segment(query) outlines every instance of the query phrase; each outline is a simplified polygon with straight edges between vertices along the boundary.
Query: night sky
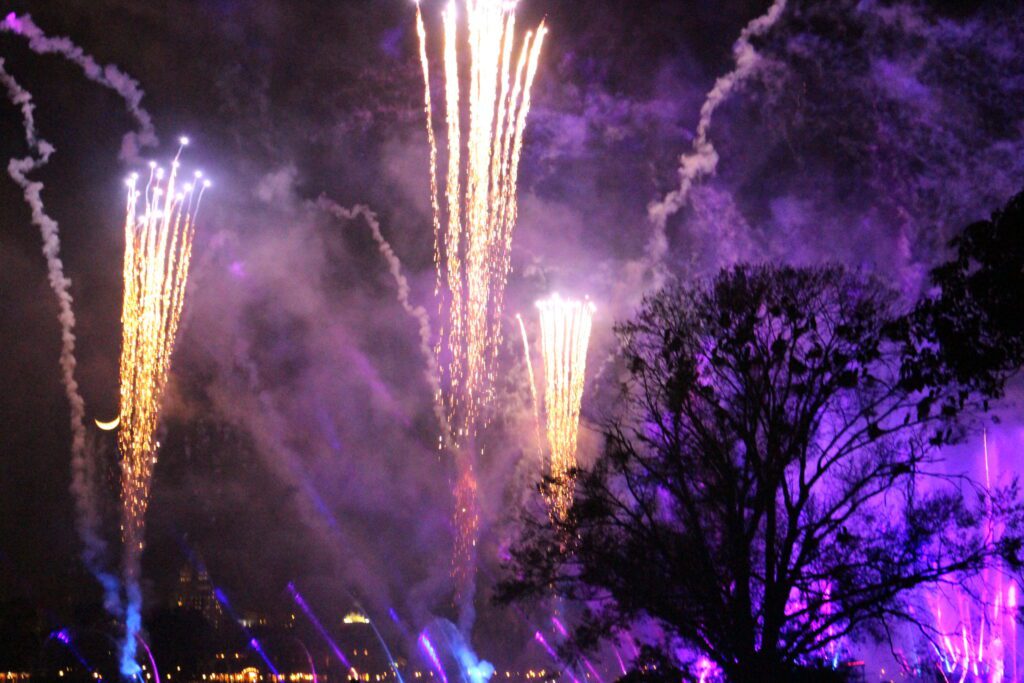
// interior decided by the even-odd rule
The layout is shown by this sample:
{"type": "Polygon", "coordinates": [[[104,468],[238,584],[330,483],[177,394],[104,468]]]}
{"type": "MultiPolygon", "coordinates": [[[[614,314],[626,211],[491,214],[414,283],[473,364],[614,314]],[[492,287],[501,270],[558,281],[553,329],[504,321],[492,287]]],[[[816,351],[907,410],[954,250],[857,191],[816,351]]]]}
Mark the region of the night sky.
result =
{"type": "MultiPolygon", "coordinates": [[[[28,12],[48,35],[67,35],[102,64],[112,63],[138,81],[162,144],[142,156],[167,159],[179,133],[192,136],[184,166],[202,168],[215,182],[201,213],[189,292],[167,397],[149,515],[144,584],[150,604],[163,599],[188,549],[200,553],[234,604],[270,612],[288,604],[284,585],[294,580],[324,611],[347,608],[354,593],[374,615],[392,608],[415,625],[446,606],[451,545],[451,462],[436,450],[437,429],[414,321],[397,302],[395,285],[364,221],[338,221],[316,205],[317,197],[370,206],[402,262],[416,302],[436,316],[427,152],[413,6],[411,0],[40,0],[7,2],[2,11],[28,12]]],[[[949,237],[971,220],[983,218],[1024,187],[1024,7],[1015,2],[912,2],[792,0],[776,26],[755,44],[762,58],[757,73],[717,110],[709,135],[720,156],[717,175],[698,184],[669,225],[668,269],[682,277],[706,274],[736,261],[840,262],[878,272],[914,295],[949,237]]],[[[521,173],[520,216],[514,239],[502,368],[480,476],[484,523],[476,642],[484,656],[512,657],[533,634],[511,613],[488,606],[489,590],[518,513],[540,471],[514,313],[532,316],[534,300],[552,291],[591,297],[598,305],[581,449],[584,460],[600,448],[593,426],[612,406],[607,367],[613,321],[627,317],[650,282],[638,273],[653,229],[646,208],[677,186],[678,155],[688,152],[706,93],[733,66],[731,48],[744,25],[769,7],[763,0],[521,0],[522,26],[547,18],[551,31],[537,78],[521,173]]],[[[68,408],[58,371],[59,329],[37,231],[16,185],[3,175],[0,189],[0,599],[25,598],[53,607],[99,600],[99,590],[80,562],[70,485],[68,408]]],[[[0,32],[0,58],[35,99],[38,131],[58,150],[39,178],[48,212],[60,222],[63,260],[76,302],[78,371],[89,419],[112,419],[117,410],[124,175],[140,166],[118,159],[121,137],[135,126],[121,99],[57,56],[35,56],[18,36],[0,32]]],[[[106,468],[107,530],[114,539],[117,471],[115,439],[93,428],[106,468]]],[[[0,159],[27,154],[17,109],[0,106],[0,159]]],[[[438,35],[441,1],[422,0],[429,31],[438,35]]],[[[1018,429],[1010,408],[997,439],[1018,429]]]]}

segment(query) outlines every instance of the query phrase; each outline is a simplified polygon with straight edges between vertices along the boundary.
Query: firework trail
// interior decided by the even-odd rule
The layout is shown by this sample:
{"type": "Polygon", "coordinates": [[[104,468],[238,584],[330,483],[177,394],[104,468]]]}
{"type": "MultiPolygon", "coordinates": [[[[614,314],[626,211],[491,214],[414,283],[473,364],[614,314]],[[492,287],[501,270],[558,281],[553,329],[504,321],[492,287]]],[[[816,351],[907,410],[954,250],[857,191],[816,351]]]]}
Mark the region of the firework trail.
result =
{"type": "MultiPolygon", "coordinates": [[[[122,457],[121,477],[123,560],[126,596],[125,614],[127,634],[123,645],[121,667],[124,674],[130,676],[136,672],[134,637],[141,625],[141,593],[138,585],[148,497],[159,444],[155,439],[163,393],[166,387],[176,335],[184,302],[196,217],[204,190],[210,185],[197,171],[195,181],[177,188],[180,149],[168,172],[151,161],[149,177],[143,190],[139,190],[137,173],[129,177],[125,224],[124,291],[122,318],[123,333],[120,366],[120,402],[118,442],[122,457]]],[[[181,138],[181,146],[188,145],[188,139],[181,138]]]]}
{"type": "Polygon", "coordinates": [[[739,87],[757,71],[762,59],[751,43],[752,38],[764,35],[776,24],[786,7],[788,0],[775,0],[766,13],[756,18],[746,25],[732,49],[735,68],[727,74],[717,79],[702,105],[692,151],[680,157],[679,187],[667,194],[662,201],[652,203],[648,208],[648,215],[655,229],[646,249],[647,262],[654,275],[656,288],[661,288],[666,276],[664,258],[668,250],[666,227],[668,219],[686,204],[692,185],[701,178],[715,173],[719,159],[718,153],[709,138],[713,115],[717,109],[739,87]]]}
{"type": "Polygon", "coordinates": [[[88,79],[112,90],[122,97],[129,112],[139,125],[139,132],[129,132],[123,137],[120,157],[127,161],[137,161],[139,148],[158,144],[151,116],[140,104],[144,94],[137,82],[113,65],[102,66],[67,37],[49,37],[34,22],[29,14],[17,16],[12,11],[0,24],[0,31],[12,32],[27,39],[29,48],[38,55],[58,54],[80,67],[88,79]]]}
{"type": "Polygon", "coordinates": [[[105,609],[115,616],[119,610],[118,581],[104,567],[105,544],[98,531],[100,522],[94,487],[95,466],[84,422],[85,404],[75,377],[75,321],[70,290],[71,280],[65,276],[60,253],[59,226],[46,212],[41,195],[43,184],[29,179],[28,174],[46,164],[55,150],[51,144],[37,136],[34,121],[34,106],[30,93],[22,88],[4,67],[4,60],[0,58],[0,77],[11,103],[20,108],[27,143],[34,154],[21,159],[10,159],[7,172],[23,192],[24,198],[31,210],[32,220],[40,229],[47,266],[49,283],[57,298],[61,331],[60,365],[65,393],[70,406],[72,473],[71,491],[74,495],[77,514],[77,530],[84,544],[83,560],[103,587],[105,609]]]}
{"type": "MultiPolygon", "coordinates": [[[[540,316],[544,384],[545,428],[550,454],[550,474],[557,484],[549,499],[553,514],[564,519],[572,501],[573,491],[572,472],[575,468],[581,403],[585,380],[586,360],[595,308],[592,302],[561,299],[557,294],[548,299],[537,302],[540,316]]],[[[529,359],[529,348],[527,343],[526,354],[529,359]]]]}
{"type": "Polygon", "coordinates": [[[475,441],[478,415],[490,396],[494,367],[501,338],[501,313],[510,263],[511,240],[518,213],[517,202],[518,169],[535,76],[547,28],[542,24],[519,40],[519,58],[512,58],[516,41],[515,3],[502,0],[464,0],[469,53],[468,130],[463,131],[458,50],[457,3],[452,0],[443,13],[445,108],[447,136],[447,168],[441,168],[433,121],[426,27],[417,1],[417,26],[424,83],[424,107],[430,154],[430,182],[437,278],[435,282],[442,322],[435,349],[436,358],[448,361],[439,368],[443,401],[455,453],[455,547],[452,564],[456,603],[461,603],[463,628],[472,620],[474,568],[479,518],[476,500],[475,441]],[[443,203],[439,179],[445,177],[443,203]]]}
{"type": "Polygon", "coordinates": [[[542,459],[544,454],[543,440],[540,431],[540,423],[539,400],[533,368],[528,337],[525,325],[521,315],[517,314],[516,317],[520,330],[524,349],[524,353],[534,415],[535,430],[538,443],[538,451],[542,459]]]}
{"type": "Polygon", "coordinates": [[[441,402],[441,391],[436,354],[431,343],[432,336],[428,312],[421,306],[416,306],[411,303],[409,282],[403,272],[401,261],[389,243],[383,235],[377,215],[365,205],[357,205],[350,209],[339,205],[331,199],[321,196],[316,203],[320,208],[341,220],[350,221],[362,217],[369,227],[380,252],[388,264],[389,271],[396,284],[398,301],[409,316],[417,321],[420,340],[420,350],[427,365],[425,376],[435,398],[435,412],[441,431],[441,444],[448,443],[450,436],[447,417],[441,402]]]}
{"type": "MultiPolygon", "coordinates": [[[[511,237],[517,217],[517,188],[519,163],[532,86],[546,29],[543,25],[523,37],[513,76],[513,45],[516,39],[514,4],[494,0],[466,0],[470,53],[469,128],[464,137],[460,121],[463,98],[460,92],[457,46],[456,5],[453,1],[444,12],[444,59],[448,160],[445,185],[446,215],[442,216],[437,177],[441,175],[432,118],[427,118],[428,137],[431,144],[431,178],[439,293],[449,304],[440,342],[450,355],[449,366],[443,369],[448,386],[447,407],[461,428],[457,438],[468,437],[481,406],[486,400],[501,333],[500,318],[508,272],[511,237]]],[[[425,85],[425,112],[432,117],[425,29],[418,9],[417,20],[425,85]]]]}

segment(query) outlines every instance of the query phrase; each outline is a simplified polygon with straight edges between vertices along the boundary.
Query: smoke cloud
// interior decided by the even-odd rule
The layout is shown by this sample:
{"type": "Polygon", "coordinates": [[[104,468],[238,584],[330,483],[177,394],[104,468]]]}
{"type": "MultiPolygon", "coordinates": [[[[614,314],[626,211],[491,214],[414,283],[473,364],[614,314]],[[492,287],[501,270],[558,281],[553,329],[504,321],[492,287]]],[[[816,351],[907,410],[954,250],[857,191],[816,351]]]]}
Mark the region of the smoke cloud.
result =
{"type": "MultiPolygon", "coordinates": [[[[172,4],[169,13],[187,10],[188,22],[137,6],[93,35],[87,22],[72,34],[85,47],[104,39],[104,59],[127,63],[157,102],[150,107],[161,119],[189,122],[216,185],[204,201],[185,313],[166,402],[162,454],[155,474],[142,588],[157,597],[173,582],[179,531],[203,555],[214,579],[246,610],[273,612],[291,580],[325,620],[359,599],[391,645],[415,658],[416,643],[387,616],[392,608],[414,635],[449,608],[453,463],[439,451],[429,330],[436,330],[429,155],[423,123],[423,79],[416,55],[414,7],[401,0],[361,3],[311,2],[301,11],[280,0],[172,4]],[[319,198],[332,197],[343,210],[336,216],[319,198]],[[153,56],[138,53],[139,41],[154,47],[153,56]],[[188,59],[174,51],[187,41],[188,59]]],[[[735,2],[680,14],[673,1],[641,13],[633,3],[597,3],[585,14],[572,3],[523,1],[523,12],[547,12],[552,35],[537,78],[520,174],[520,202],[494,406],[479,466],[481,509],[479,616],[470,639],[480,657],[502,666],[550,660],[534,637],[539,625],[488,604],[490,586],[521,501],[530,499],[539,474],[534,420],[516,312],[536,339],[534,302],[553,292],[592,299],[597,305],[580,449],[584,464],[601,449],[597,425],[611,408],[618,367],[599,362],[614,351],[613,323],[630,315],[657,263],[664,275],[695,276],[741,260],[775,260],[798,264],[836,260],[893,278],[912,294],[955,230],[998,207],[1024,184],[1024,8],[946,13],[917,3],[789,0],[777,14],[762,14],[767,3],[735,2]]],[[[118,295],[105,284],[120,267],[117,235],[104,234],[111,217],[84,206],[70,224],[50,201],[63,226],[83,224],[95,253],[72,274],[97,292],[76,302],[80,321],[98,321],[118,295]]],[[[77,178],[70,160],[61,194],[109,197],[111,178],[77,178]]],[[[103,363],[83,360],[83,391],[103,395],[103,363]]],[[[66,21],[92,16],[97,2],[68,0],[66,21]]],[[[59,25],[64,16],[41,7],[33,13],[41,26],[59,25]]],[[[60,158],[90,163],[63,143],[60,158]]],[[[116,328],[95,335],[115,349],[116,328]]],[[[128,8],[124,0],[98,0],[103,7],[128,8]]]]}

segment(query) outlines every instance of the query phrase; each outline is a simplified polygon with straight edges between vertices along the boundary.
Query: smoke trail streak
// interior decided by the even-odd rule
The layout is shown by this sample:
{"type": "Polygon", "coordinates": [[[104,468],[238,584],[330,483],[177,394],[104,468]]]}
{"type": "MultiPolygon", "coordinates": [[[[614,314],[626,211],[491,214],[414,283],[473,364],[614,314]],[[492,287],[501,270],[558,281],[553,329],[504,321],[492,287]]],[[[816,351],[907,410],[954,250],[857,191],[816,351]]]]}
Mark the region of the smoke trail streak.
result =
{"type": "MultiPolygon", "coordinates": [[[[98,531],[100,522],[94,485],[96,467],[84,426],[85,407],[74,376],[76,361],[74,357],[74,319],[69,279],[65,277],[59,254],[59,235],[57,223],[45,214],[40,194],[43,184],[28,181],[26,174],[46,163],[54,150],[52,145],[36,138],[30,96],[5,72],[4,82],[12,102],[22,108],[27,140],[36,151],[38,157],[10,161],[8,172],[24,191],[26,201],[32,207],[33,219],[43,234],[45,255],[48,263],[50,283],[58,298],[62,331],[61,364],[66,392],[71,406],[72,440],[72,490],[78,515],[77,527],[84,546],[83,561],[103,586],[105,608],[114,616],[121,616],[122,610],[117,579],[103,569],[103,557],[106,547],[98,531]]],[[[157,144],[151,115],[140,105],[144,94],[137,82],[112,65],[102,66],[67,37],[49,37],[34,22],[29,14],[18,16],[11,12],[0,23],[0,31],[13,33],[26,38],[30,50],[39,55],[57,54],[80,67],[87,78],[116,92],[124,101],[128,111],[138,124],[139,132],[131,131],[123,135],[120,156],[123,160],[136,161],[140,147],[157,144]]],[[[135,641],[131,636],[142,625],[138,609],[141,597],[138,590],[129,588],[126,595],[128,611],[125,615],[128,632],[124,646],[134,654],[135,641]]]]}
{"type": "Polygon", "coordinates": [[[58,54],[80,67],[87,78],[116,92],[125,102],[127,109],[139,126],[139,131],[124,134],[119,158],[126,161],[137,161],[140,147],[153,146],[158,142],[150,114],[141,105],[144,94],[137,82],[113,65],[102,66],[67,37],[49,37],[34,22],[29,14],[17,16],[11,11],[0,24],[0,30],[14,33],[27,39],[29,48],[38,55],[58,54]]]}
{"type": "Polygon", "coordinates": [[[342,206],[322,195],[317,201],[317,206],[341,220],[349,221],[362,217],[369,227],[380,252],[387,262],[389,271],[397,286],[397,299],[407,314],[417,321],[420,340],[420,350],[427,365],[425,376],[434,397],[434,411],[442,432],[441,438],[442,446],[450,443],[450,429],[441,398],[440,379],[436,354],[431,342],[432,336],[429,317],[424,307],[413,305],[410,300],[411,289],[407,278],[403,272],[401,261],[382,233],[377,214],[364,205],[357,205],[350,209],[342,206]]]}
{"type": "Polygon", "coordinates": [[[99,532],[100,520],[94,487],[95,465],[84,422],[85,404],[75,377],[75,321],[70,290],[71,280],[65,276],[60,253],[59,225],[46,213],[41,194],[44,184],[28,179],[28,174],[46,164],[56,148],[38,136],[35,127],[33,97],[4,69],[4,60],[0,58],[0,77],[11,103],[21,109],[26,140],[33,153],[23,159],[11,159],[8,165],[8,173],[23,192],[24,198],[31,210],[32,220],[40,229],[50,285],[58,301],[61,338],[60,364],[65,393],[70,406],[72,490],[77,512],[76,528],[84,546],[83,559],[87,567],[103,587],[105,609],[116,617],[120,610],[117,578],[104,569],[106,545],[99,532]]]}
{"type": "Polygon", "coordinates": [[[788,0],[775,0],[766,13],[754,19],[743,29],[732,50],[735,67],[731,72],[718,78],[702,105],[692,152],[680,156],[679,187],[667,194],[662,201],[648,205],[648,217],[652,221],[654,230],[646,250],[647,264],[654,277],[656,289],[661,287],[666,276],[664,260],[668,250],[668,239],[666,229],[668,219],[686,204],[692,186],[700,179],[714,174],[720,157],[709,137],[713,115],[718,108],[740,86],[756,72],[761,63],[761,58],[751,42],[752,38],[764,35],[776,24],[786,7],[788,0]]]}

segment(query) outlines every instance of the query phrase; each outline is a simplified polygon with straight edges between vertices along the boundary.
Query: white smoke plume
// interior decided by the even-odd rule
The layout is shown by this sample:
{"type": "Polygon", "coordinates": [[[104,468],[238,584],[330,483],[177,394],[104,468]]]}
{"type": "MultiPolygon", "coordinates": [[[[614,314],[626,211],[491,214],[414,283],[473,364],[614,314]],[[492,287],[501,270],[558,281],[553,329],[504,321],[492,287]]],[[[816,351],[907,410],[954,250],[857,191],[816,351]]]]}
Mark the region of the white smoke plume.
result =
{"type": "Polygon", "coordinates": [[[775,0],[766,13],[752,20],[742,31],[732,49],[735,68],[729,73],[718,78],[702,105],[692,151],[681,156],[679,172],[680,183],[678,188],[668,193],[662,201],[649,204],[648,216],[653,224],[654,232],[647,246],[646,259],[658,289],[663,283],[666,275],[664,259],[669,247],[666,229],[668,219],[686,204],[691,188],[697,180],[714,174],[720,157],[709,137],[713,116],[718,107],[741,85],[757,71],[761,63],[761,58],[751,42],[752,38],[766,34],[778,21],[786,7],[788,0],[775,0]]]}
{"type": "Polygon", "coordinates": [[[51,144],[37,136],[34,120],[34,107],[31,94],[22,87],[5,68],[4,60],[0,58],[0,80],[6,89],[9,101],[21,110],[26,140],[33,153],[22,159],[10,159],[7,172],[23,192],[24,198],[31,210],[32,222],[39,227],[43,241],[42,250],[47,262],[48,280],[58,300],[61,340],[60,364],[65,391],[70,407],[72,474],[71,490],[74,495],[78,517],[78,532],[85,546],[83,558],[87,566],[100,582],[104,591],[104,605],[113,615],[119,612],[118,581],[103,568],[106,545],[99,533],[100,520],[94,487],[95,463],[85,426],[85,404],[75,377],[75,319],[72,306],[73,298],[70,292],[71,280],[65,276],[60,253],[59,226],[46,212],[41,195],[43,184],[29,179],[28,174],[46,164],[55,150],[51,144]]]}
{"type": "MultiPolygon", "coordinates": [[[[99,533],[100,522],[94,485],[95,463],[87,441],[84,422],[85,406],[75,378],[74,331],[75,322],[70,291],[70,280],[65,276],[59,253],[59,231],[57,223],[45,213],[41,197],[42,183],[30,181],[26,175],[46,163],[55,149],[49,143],[36,137],[31,96],[5,71],[2,78],[12,102],[22,110],[27,140],[37,155],[9,162],[8,173],[23,190],[26,201],[32,209],[32,220],[41,230],[51,286],[58,298],[62,331],[62,348],[60,360],[65,388],[71,407],[72,449],[72,491],[75,497],[79,533],[85,547],[82,559],[103,586],[105,608],[116,617],[122,613],[118,580],[103,568],[106,547],[99,533]]],[[[0,23],[0,29],[24,37],[33,52],[40,55],[58,54],[80,67],[87,78],[116,92],[124,101],[129,112],[137,122],[139,130],[126,133],[122,139],[120,159],[131,162],[138,160],[140,147],[158,144],[151,116],[141,103],[144,93],[136,81],[112,65],[102,66],[67,37],[50,37],[26,14],[18,16],[11,12],[0,23]]],[[[123,663],[134,659],[134,633],[138,631],[140,598],[137,585],[131,582],[128,587],[128,632],[122,654],[123,663]]]]}
{"type": "Polygon", "coordinates": [[[138,161],[140,148],[158,143],[150,113],[140,105],[144,94],[137,82],[112,65],[102,66],[67,37],[49,37],[34,22],[28,13],[17,17],[12,11],[0,24],[0,30],[14,33],[27,39],[29,48],[37,54],[59,54],[80,67],[88,79],[113,90],[124,99],[128,111],[138,123],[139,131],[126,133],[123,137],[120,158],[126,161],[138,161]]]}
{"type": "Polygon", "coordinates": [[[361,217],[365,220],[377,245],[380,252],[384,257],[397,287],[397,297],[404,310],[417,321],[419,330],[420,350],[427,365],[425,375],[434,397],[434,411],[440,426],[444,443],[449,443],[450,430],[447,418],[440,399],[441,390],[436,356],[432,347],[432,335],[428,314],[422,306],[414,306],[410,300],[410,287],[407,279],[403,272],[401,261],[382,233],[377,215],[365,205],[357,205],[350,209],[341,206],[329,198],[321,196],[317,202],[319,207],[339,219],[349,221],[361,217]]]}

